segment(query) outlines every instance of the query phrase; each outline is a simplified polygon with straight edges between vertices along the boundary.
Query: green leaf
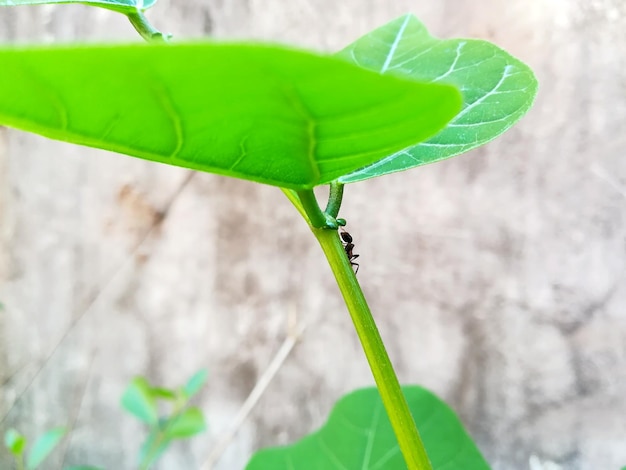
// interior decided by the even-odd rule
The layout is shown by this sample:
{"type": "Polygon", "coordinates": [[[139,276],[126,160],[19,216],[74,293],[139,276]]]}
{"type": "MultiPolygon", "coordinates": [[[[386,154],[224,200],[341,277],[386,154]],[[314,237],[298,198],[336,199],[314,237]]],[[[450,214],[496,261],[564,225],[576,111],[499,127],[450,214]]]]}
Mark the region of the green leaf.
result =
{"type": "Polygon", "coordinates": [[[172,401],[177,400],[178,396],[175,391],[168,389],[160,387],[151,387],[151,393],[153,397],[160,399],[168,400],[172,401]]]}
{"type": "Polygon", "coordinates": [[[136,377],[130,383],[123,394],[121,402],[123,408],[140,420],[150,425],[154,425],[158,423],[158,412],[156,404],[156,400],[152,392],[152,388],[146,379],[142,377],[136,377]]]}
{"type": "Polygon", "coordinates": [[[13,455],[18,456],[23,454],[26,444],[26,438],[16,430],[11,428],[5,432],[4,440],[6,448],[10,451],[13,455]]]}
{"type": "Polygon", "coordinates": [[[189,399],[199,392],[206,382],[208,378],[208,372],[206,369],[202,369],[192,376],[183,387],[182,391],[185,397],[189,399]]]}
{"type": "Polygon", "coordinates": [[[461,98],[457,89],[447,85],[429,84],[378,74],[338,59],[275,46],[197,43],[193,44],[23,48],[0,49],[0,124],[38,133],[51,138],[97,147],[151,160],[299,190],[327,183],[428,138],[440,130],[460,110],[461,98]]]}
{"type": "Polygon", "coordinates": [[[69,4],[76,3],[83,4],[105,8],[123,13],[130,13],[138,11],[145,11],[154,5],[157,0],[0,0],[0,6],[13,6],[28,5],[51,4],[69,4]]]}
{"type": "Polygon", "coordinates": [[[182,412],[181,414],[171,419],[171,421],[166,429],[166,436],[170,439],[177,439],[190,437],[200,433],[206,430],[205,420],[201,410],[195,407],[190,407],[182,412]]]}
{"type": "Polygon", "coordinates": [[[60,442],[66,433],[66,429],[63,427],[57,427],[46,432],[36,440],[28,455],[27,462],[27,470],[35,470],[48,456],[60,442]]]}
{"type": "MultiPolygon", "coordinates": [[[[247,466],[247,470],[271,469],[276,470],[297,468],[302,470],[313,469],[366,469],[403,470],[407,468],[376,388],[366,388],[351,393],[343,397],[334,407],[328,421],[321,429],[290,446],[265,449],[256,453],[247,466]]],[[[456,415],[447,405],[427,390],[416,386],[402,387],[419,430],[434,470],[489,470],[488,466],[456,415]]]]}
{"type": "Polygon", "coordinates": [[[430,35],[423,24],[412,15],[405,15],[370,33],[359,39],[338,54],[343,59],[375,71],[433,83],[447,83],[455,85],[461,90],[464,103],[462,109],[443,131],[427,141],[407,147],[384,159],[338,179],[345,183],[358,181],[430,163],[451,157],[480,146],[493,139],[516,123],[531,107],[537,91],[537,82],[531,68],[488,41],[464,39],[439,40],[430,35]]]}

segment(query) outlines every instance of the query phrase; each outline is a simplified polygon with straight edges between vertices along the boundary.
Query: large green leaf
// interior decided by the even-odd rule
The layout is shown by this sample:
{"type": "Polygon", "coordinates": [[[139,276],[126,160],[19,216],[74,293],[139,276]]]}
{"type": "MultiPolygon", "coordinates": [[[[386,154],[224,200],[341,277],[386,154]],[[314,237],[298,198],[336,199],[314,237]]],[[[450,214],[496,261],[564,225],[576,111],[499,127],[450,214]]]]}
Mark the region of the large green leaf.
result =
{"type": "Polygon", "coordinates": [[[338,59],[274,46],[199,43],[183,45],[136,45],[101,47],[64,47],[0,49],[0,123],[56,139],[97,147],[155,161],[252,180],[293,189],[304,189],[327,183],[427,138],[439,131],[460,110],[461,98],[457,89],[448,85],[428,84],[375,73],[338,59]]]}
{"type": "Polygon", "coordinates": [[[343,183],[354,182],[430,163],[454,156],[479,146],[493,139],[516,123],[530,109],[537,91],[537,82],[531,68],[488,41],[464,39],[439,40],[430,35],[423,24],[412,15],[405,15],[364,36],[337,54],[346,60],[368,69],[422,81],[454,84],[460,89],[464,100],[463,108],[444,130],[429,140],[406,148],[380,161],[340,178],[343,183]]]}
{"type": "MultiPolygon", "coordinates": [[[[256,453],[247,466],[247,470],[284,470],[296,468],[300,470],[403,470],[407,469],[376,387],[356,391],[342,398],[335,406],[327,422],[321,429],[290,446],[266,449],[256,453]]],[[[488,466],[456,415],[447,405],[427,390],[416,386],[402,387],[415,420],[434,470],[489,470],[488,466]]]]}
{"type": "Polygon", "coordinates": [[[0,6],[38,5],[39,4],[67,4],[76,3],[102,7],[123,13],[132,13],[138,11],[144,11],[153,6],[157,0],[0,0],[0,6]]]}

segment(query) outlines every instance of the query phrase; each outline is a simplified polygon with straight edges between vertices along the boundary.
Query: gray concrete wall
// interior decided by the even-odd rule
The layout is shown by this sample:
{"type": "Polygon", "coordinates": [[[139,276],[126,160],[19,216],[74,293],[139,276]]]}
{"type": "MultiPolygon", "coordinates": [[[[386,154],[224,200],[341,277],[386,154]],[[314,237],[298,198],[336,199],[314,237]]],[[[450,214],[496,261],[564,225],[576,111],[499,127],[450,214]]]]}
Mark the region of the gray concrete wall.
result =
{"type": "MultiPolygon", "coordinates": [[[[404,12],[414,12],[438,36],[490,39],[533,66],[542,85],[535,107],[518,126],[490,145],[446,162],[347,187],[343,211],[361,254],[360,278],[402,381],[429,386],[456,408],[495,469],[617,469],[626,462],[626,5],[622,0],[404,0],[388,1],[162,0],[150,14],[155,24],[180,39],[210,34],[220,38],[254,38],[331,51],[404,12]]],[[[132,469],[142,437],[141,427],[119,410],[119,398],[129,378],[142,373],[157,383],[175,385],[203,366],[212,376],[199,401],[211,424],[208,434],[171,449],[159,469],[195,469],[206,458],[283,342],[291,316],[308,328],[216,468],[240,469],[256,447],[291,442],[322,423],[333,402],[349,390],[373,383],[366,362],[321,252],[292,207],[275,188],[163,166],[0,129],[0,326],[0,430],[12,424],[32,436],[55,424],[76,423],[66,449],[65,464],[90,463],[113,469],[132,469]]],[[[108,11],[77,6],[0,9],[0,37],[4,42],[131,39],[136,36],[122,17],[108,11]]],[[[61,452],[47,468],[60,468],[61,452]]],[[[12,468],[1,455],[0,468],[12,468]]]]}

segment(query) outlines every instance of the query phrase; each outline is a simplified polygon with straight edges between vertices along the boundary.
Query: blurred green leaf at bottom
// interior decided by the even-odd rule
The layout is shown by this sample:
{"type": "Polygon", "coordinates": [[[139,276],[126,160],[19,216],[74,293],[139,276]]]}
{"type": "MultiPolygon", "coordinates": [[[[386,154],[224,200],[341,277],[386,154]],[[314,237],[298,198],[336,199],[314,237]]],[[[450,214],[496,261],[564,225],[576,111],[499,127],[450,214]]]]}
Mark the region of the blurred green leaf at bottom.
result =
{"type": "MultiPolygon", "coordinates": [[[[337,402],[326,424],[320,429],[292,445],[261,450],[254,455],[248,464],[246,470],[286,470],[295,468],[299,470],[317,469],[332,470],[360,469],[365,470],[406,470],[406,466],[378,392],[377,388],[366,388],[350,393],[337,402]]],[[[416,422],[434,470],[489,470],[489,466],[451,408],[429,391],[417,386],[402,387],[411,412],[416,422]]]]}

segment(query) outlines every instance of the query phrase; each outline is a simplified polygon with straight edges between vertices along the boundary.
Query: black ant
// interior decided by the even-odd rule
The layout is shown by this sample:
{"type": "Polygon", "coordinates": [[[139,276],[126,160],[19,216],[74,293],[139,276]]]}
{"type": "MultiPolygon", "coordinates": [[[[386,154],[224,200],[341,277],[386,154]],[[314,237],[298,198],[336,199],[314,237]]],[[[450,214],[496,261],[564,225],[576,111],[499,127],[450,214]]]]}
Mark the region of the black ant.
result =
{"type": "Polygon", "coordinates": [[[353,253],[354,245],[352,236],[346,231],[341,227],[339,234],[343,242],[344,249],[351,265],[356,267],[355,274],[356,275],[359,269],[359,264],[353,261],[361,255],[353,253]]]}

